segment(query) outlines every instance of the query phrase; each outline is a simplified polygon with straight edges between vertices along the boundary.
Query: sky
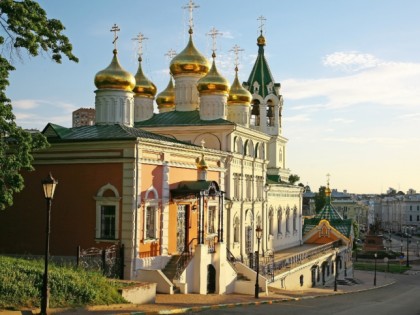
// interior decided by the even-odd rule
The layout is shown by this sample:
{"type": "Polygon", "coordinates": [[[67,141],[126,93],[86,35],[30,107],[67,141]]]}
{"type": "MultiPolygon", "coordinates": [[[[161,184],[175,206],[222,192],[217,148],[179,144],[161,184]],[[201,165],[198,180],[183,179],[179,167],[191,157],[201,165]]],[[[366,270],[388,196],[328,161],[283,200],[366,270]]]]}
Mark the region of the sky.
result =
{"type": "MultiPolygon", "coordinates": [[[[210,59],[212,42],[209,32],[214,27],[222,34],[216,41],[218,71],[233,83],[235,54],[231,51],[235,44],[243,49],[239,55],[239,77],[242,82],[247,80],[258,51],[256,40],[259,34],[260,16],[264,17],[263,33],[266,39],[265,54],[275,81],[281,84],[281,92],[284,98],[283,121],[283,136],[287,138],[286,164],[293,174],[300,176],[300,181],[315,191],[326,182],[329,173],[331,188],[356,193],[386,193],[389,187],[405,192],[411,188],[420,192],[420,20],[420,1],[414,0],[228,0],[195,0],[197,7],[193,13],[194,32],[193,39],[198,50],[210,59]]],[[[7,95],[11,98],[17,123],[24,128],[35,128],[41,130],[50,122],[71,128],[71,112],[81,107],[94,107],[94,75],[109,65],[112,57],[113,35],[110,29],[116,23],[121,30],[118,34],[118,57],[123,68],[135,74],[138,66],[137,59],[138,47],[133,39],[141,32],[147,39],[142,43],[143,69],[146,75],[157,87],[159,93],[166,87],[169,80],[169,59],[166,55],[169,50],[182,51],[188,40],[188,11],[184,9],[189,0],[162,0],[158,1],[132,0],[79,0],[63,1],[44,0],[38,1],[49,17],[61,20],[66,28],[64,33],[71,41],[74,53],[80,60],[78,64],[64,59],[60,65],[51,61],[48,54],[36,57],[15,58],[7,95]]]]}

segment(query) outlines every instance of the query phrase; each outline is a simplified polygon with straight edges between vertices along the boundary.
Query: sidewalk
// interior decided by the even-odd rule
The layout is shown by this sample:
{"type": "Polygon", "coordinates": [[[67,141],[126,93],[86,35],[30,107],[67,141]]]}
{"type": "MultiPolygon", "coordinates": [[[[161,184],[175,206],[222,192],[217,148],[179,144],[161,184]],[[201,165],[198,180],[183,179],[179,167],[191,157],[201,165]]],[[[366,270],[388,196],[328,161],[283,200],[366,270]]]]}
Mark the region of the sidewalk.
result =
{"type": "MultiPolygon", "coordinates": [[[[260,298],[256,300],[253,296],[236,294],[221,295],[177,294],[172,295],[164,294],[157,294],[155,304],[143,304],[139,305],[127,304],[96,306],[68,309],[50,309],[48,314],[89,314],[93,313],[102,315],[109,314],[134,314],[138,315],[143,314],[178,314],[198,311],[209,309],[238,307],[250,305],[269,304],[273,304],[293,300],[306,299],[338,294],[344,294],[357,292],[384,287],[393,284],[395,281],[390,274],[382,273],[377,272],[376,281],[376,287],[373,285],[374,275],[372,271],[362,271],[356,270],[354,273],[354,278],[359,283],[352,285],[338,285],[336,293],[332,284],[329,286],[298,291],[278,290],[270,290],[268,296],[260,292],[260,298]]],[[[0,311],[0,315],[26,315],[39,313],[39,310],[15,311],[0,311]]],[[[420,265],[413,265],[413,269],[408,272],[411,274],[420,273],[420,265]]]]}

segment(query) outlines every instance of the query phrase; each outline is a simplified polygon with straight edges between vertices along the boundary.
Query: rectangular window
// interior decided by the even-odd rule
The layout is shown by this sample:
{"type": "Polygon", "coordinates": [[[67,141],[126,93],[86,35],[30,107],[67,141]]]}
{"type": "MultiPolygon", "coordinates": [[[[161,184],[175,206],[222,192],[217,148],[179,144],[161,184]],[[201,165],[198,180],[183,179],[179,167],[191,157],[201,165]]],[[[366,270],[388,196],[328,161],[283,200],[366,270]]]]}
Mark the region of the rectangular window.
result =
{"type": "Polygon", "coordinates": [[[417,221],[420,221],[420,216],[418,214],[417,217],[417,221]]]}
{"type": "Polygon", "coordinates": [[[412,221],[412,215],[410,215],[410,221],[412,221]]]}
{"type": "Polygon", "coordinates": [[[213,234],[216,233],[216,207],[214,206],[210,206],[208,210],[208,232],[209,234],[213,234]]]}
{"type": "Polygon", "coordinates": [[[151,206],[147,206],[146,211],[146,238],[151,239],[156,237],[155,234],[155,212],[155,207],[151,206]]]}
{"type": "Polygon", "coordinates": [[[417,207],[417,211],[420,211],[420,206],[418,204],[417,207]]]}
{"type": "Polygon", "coordinates": [[[101,215],[100,213],[101,219],[100,238],[103,239],[116,239],[115,231],[116,225],[116,215],[115,206],[106,205],[102,205],[101,208],[101,215]]]}

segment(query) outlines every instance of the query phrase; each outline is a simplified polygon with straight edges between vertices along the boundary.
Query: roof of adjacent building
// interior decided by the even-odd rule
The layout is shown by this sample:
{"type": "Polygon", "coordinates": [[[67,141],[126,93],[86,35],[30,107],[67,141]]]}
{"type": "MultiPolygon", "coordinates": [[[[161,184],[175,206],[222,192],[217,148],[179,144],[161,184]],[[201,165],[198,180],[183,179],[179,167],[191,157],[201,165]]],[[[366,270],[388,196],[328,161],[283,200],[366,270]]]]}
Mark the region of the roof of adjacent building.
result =
{"type": "Polygon", "coordinates": [[[219,125],[234,125],[234,123],[230,121],[221,118],[213,120],[201,120],[200,115],[198,110],[190,111],[178,111],[173,111],[163,113],[155,114],[148,120],[135,123],[135,127],[141,128],[142,127],[172,126],[196,126],[219,125]]]}
{"type": "Polygon", "coordinates": [[[105,125],[99,125],[85,126],[69,128],[50,123],[41,132],[46,136],[50,142],[73,141],[89,141],[126,140],[135,139],[139,138],[183,144],[191,146],[195,146],[195,145],[184,143],[173,138],[167,137],[140,129],[134,128],[119,124],[105,125]]]}
{"type": "Polygon", "coordinates": [[[341,216],[331,204],[331,191],[328,184],[326,191],[326,203],[322,210],[316,214],[314,218],[306,219],[304,221],[303,232],[303,236],[317,226],[323,220],[328,220],[331,226],[332,226],[342,234],[347,237],[351,236],[352,229],[352,225],[353,219],[343,219],[341,216]]]}

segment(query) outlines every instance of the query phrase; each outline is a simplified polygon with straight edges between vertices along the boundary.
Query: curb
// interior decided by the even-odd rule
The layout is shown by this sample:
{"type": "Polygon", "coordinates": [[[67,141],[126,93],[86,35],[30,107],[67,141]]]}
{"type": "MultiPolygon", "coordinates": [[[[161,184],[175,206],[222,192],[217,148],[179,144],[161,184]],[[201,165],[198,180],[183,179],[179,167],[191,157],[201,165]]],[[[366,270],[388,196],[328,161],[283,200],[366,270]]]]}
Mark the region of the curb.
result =
{"type": "Polygon", "coordinates": [[[321,295],[315,295],[299,297],[294,297],[261,301],[245,302],[232,303],[200,306],[167,310],[144,312],[116,313],[112,315],[145,315],[168,314],[183,314],[193,312],[199,312],[207,310],[217,310],[231,308],[252,306],[267,305],[275,304],[292,301],[296,301],[303,300],[326,297],[337,295],[349,294],[367,291],[382,288],[392,285],[396,282],[395,280],[391,282],[380,286],[365,288],[363,289],[345,292],[338,292],[329,294],[321,295]]]}

